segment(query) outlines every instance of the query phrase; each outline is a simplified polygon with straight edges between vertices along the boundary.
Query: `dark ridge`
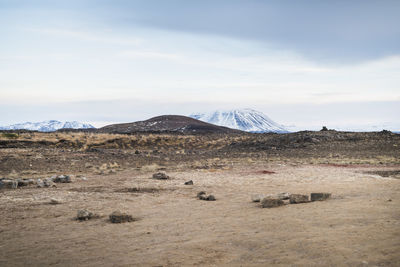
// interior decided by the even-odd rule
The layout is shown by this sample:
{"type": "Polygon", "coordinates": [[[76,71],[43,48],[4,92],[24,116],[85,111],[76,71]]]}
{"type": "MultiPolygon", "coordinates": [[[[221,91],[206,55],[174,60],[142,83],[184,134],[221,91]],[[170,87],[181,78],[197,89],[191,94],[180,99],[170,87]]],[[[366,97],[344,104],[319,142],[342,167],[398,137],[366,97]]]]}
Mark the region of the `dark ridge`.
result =
{"type": "Polygon", "coordinates": [[[241,131],[237,130],[215,125],[194,119],[189,117],[177,115],[164,115],[160,116],[154,117],[148,120],[129,123],[125,123],[119,124],[108,125],[98,129],[97,131],[103,133],[107,133],[130,134],[140,132],[152,132],[157,133],[162,132],[199,134],[208,133],[244,133],[241,131]]]}

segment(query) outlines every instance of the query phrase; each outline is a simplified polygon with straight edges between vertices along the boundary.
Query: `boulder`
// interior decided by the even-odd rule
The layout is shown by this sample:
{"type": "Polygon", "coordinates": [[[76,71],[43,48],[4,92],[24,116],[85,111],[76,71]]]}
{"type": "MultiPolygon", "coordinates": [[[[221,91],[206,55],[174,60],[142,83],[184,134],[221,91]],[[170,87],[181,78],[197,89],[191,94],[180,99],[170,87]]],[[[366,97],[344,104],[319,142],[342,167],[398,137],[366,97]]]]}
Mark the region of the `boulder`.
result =
{"type": "Polygon", "coordinates": [[[190,181],[187,181],[183,184],[186,185],[193,185],[194,184],[192,180],[188,180],[190,181]]]}
{"type": "Polygon", "coordinates": [[[307,195],[295,194],[291,194],[290,197],[290,204],[294,204],[305,203],[309,202],[309,196],[307,195]]]}
{"type": "Polygon", "coordinates": [[[261,204],[263,208],[269,208],[283,206],[284,204],[283,200],[274,198],[266,197],[261,200],[261,204]]]}
{"type": "Polygon", "coordinates": [[[331,197],[331,193],[311,193],[311,201],[322,201],[327,199],[331,197]]]}
{"type": "Polygon", "coordinates": [[[166,180],[170,178],[166,173],[163,172],[159,172],[152,175],[153,179],[164,180],[166,180]]]}
{"type": "Polygon", "coordinates": [[[109,220],[110,218],[111,223],[121,223],[134,221],[133,217],[132,216],[125,213],[123,213],[119,211],[114,211],[113,213],[109,215],[109,220]]]}
{"type": "Polygon", "coordinates": [[[77,220],[84,221],[91,219],[94,217],[94,214],[91,212],[87,210],[78,210],[77,215],[77,220]]]}

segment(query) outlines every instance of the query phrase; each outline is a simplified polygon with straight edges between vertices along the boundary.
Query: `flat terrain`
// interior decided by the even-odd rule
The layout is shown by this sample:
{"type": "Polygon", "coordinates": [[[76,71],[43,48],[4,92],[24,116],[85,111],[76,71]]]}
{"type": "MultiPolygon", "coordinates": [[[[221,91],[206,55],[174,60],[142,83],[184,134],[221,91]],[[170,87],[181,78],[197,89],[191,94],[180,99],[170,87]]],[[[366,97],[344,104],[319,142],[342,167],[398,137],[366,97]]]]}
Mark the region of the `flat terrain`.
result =
{"type": "Polygon", "coordinates": [[[25,133],[12,140],[11,136],[0,138],[0,174],[5,177],[45,178],[55,174],[73,174],[73,183],[57,184],[57,188],[38,188],[34,186],[0,190],[0,266],[186,266],[190,265],[207,266],[397,266],[400,261],[400,140],[398,135],[387,133],[360,134],[333,132],[308,132],[287,135],[201,136],[171,135],[138,135],[132,136],[73,133],[57,133],[51,134],[25,133]],[[308,194],[315,192],[331,192],[333,197],[326,201],[287,205],[274,208],[261,208],[259,203],[250,202],[253,193],[272,194],[281,192],[308,194]],[[134,222],[115,224],[109,222],[108,215],[115,210],[126,212],[137,218],[134,222]],[[101,216],[84,222],[75,220],[78,209],[87,209],[101,216]],[[217,201],[200,201],[195,194],[203,190],[216,196],[217,201]],[[153,172],[164,170],[171,177],[168,181],[151,179],[153,172]],[[58,199],[62,204],[49,205],[51,199],[58,199]],[[194,185],[183,185],[187,180],[193,180],[194,185]]]}

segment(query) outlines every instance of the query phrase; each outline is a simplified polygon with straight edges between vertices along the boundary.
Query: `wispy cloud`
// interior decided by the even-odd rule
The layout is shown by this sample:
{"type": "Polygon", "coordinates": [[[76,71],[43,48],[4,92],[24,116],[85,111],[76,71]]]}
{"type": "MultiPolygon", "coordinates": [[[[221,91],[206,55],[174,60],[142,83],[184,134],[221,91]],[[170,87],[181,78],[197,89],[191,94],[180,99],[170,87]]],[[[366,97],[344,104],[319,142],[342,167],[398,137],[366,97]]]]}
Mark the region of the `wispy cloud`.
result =
{"type": "Polygon", "coordinates": [[[139,38],[134,38],[125,36],[121,37],[117,36],[111,32],[104,31],[106,32],[83,31],[75,30],[59,28],[27,28],[24,30],[31,32],[40,34],[45,35],[76,39],[84,41],[93,42],[98,42],[111,44],[135,46],[143,43],[143,39],[139,38]]]}
{"type": "Polygon", "coordinates": [[[121,52],[117,54],[117,56],[126,59],[150,59],[171,60],[178,60],[183,58],[180,55],[176,54],[159,52],[151,51],[131,50],[127,50],[121,52]]]}

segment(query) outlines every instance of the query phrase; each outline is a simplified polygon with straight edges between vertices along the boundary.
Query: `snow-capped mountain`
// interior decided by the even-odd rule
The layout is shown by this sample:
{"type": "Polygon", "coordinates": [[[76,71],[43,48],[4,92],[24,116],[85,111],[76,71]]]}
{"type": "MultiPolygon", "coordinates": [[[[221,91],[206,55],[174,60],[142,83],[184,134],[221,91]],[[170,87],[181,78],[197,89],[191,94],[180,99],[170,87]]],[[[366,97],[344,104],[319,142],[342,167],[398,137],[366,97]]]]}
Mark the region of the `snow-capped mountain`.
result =
{"type": "Polygon", "coordinates": [[[72,129],[84,129],[95,128],[95,127],[89,124],[73,121],[62,122],[55,120],[47,120],[49,121],[35,122],[28,122],[6,126],[0,126],[0,130],[15,130],[19,129],[34,130],[44,132],[50,132],[65,128],[72,129]]]}
{"type": "Polygon", "coordinates": [[[249,132],[271,132],[284,133],[289,131],[282,126],[278,124],[273,121],[267,116],[261,112],[255,110],[249,109],[242,109],[238,110],[216,111],[209,113],[203,113],[193,114],[189,117],[213,124],[230,128],[237,129],[249,132]]]}

